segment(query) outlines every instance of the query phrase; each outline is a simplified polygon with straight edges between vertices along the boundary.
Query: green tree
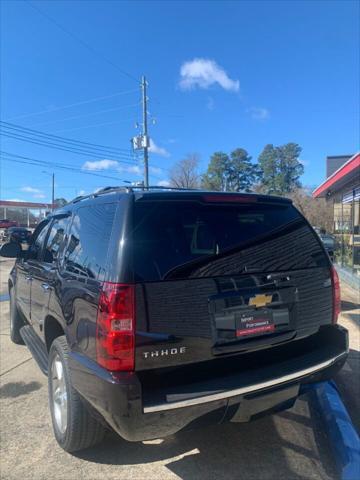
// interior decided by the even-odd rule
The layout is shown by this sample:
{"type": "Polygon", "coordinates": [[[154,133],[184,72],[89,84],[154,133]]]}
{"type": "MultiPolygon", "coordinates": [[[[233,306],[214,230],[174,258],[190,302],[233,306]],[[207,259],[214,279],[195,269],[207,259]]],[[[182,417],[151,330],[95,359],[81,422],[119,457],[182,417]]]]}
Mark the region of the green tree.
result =
{"type": "Polygon", "coordinates": [[[211,157],[206,173],[202,177],[202,187],[210,190],[221,191],[225,190],[227,179],[229,175],[230,171],[230,157],[225,153],[220,151],[214,153],[211,157]]]}
{"type": "Polygon", "coordinates": [[[259,165],[261,169],[262,175],[261,174],[262,179],[261,183],[264,188],[265,192],[272,194],[278,193],[277,177],[278,173],[278,169],[277,154],[276,147],[271,144],[267,144],[264,148],[258,159],[259,165]]]}
{"type": "Polygon", "coordinates": [[[271,144],[266,145],[259,157],[259,165],[261,169],[262,184],[266,193],[282,195],[290,192],[296,188],[301,188],[300,178],[304,171],[304,168],[299,159],[302,149],[297,143],[288,143],[277,147],[271,144]]]}
{"type": "Polygon", "coordinates": [[[68,203],[66,199],[62,198],[57,198],[55,199],[54,200],[54,204],[56,208],[60,208],[64,206],[68,203]]]}
{"type": "Polygon", "coordinates": [[[279,188],[281,193],[290,193],[293,189],[301,187],[300,177],[304,172],[304,167],[302,163],[300,163],[299,159],[302,149],[297,143],[288,143],[277,148],[280,165],[279,188]]]}
{"type": "Polygon", "coordinates": [[[236,148],[229,155],[223,152],[216,152],[212,155],[206,172],[202,178],[202,186],[207,189],[221,191],[225,190],[239,192],[243,191],[247,192],[251,191],[259,176],[260,171],[258,165],[252,163],[251,158],[246,150],[241,148],[236,148]]]}
{"type": "Polygon", "coordinates": [[[259,169],[257,165],[252,163],[247,151],[241,148],[237,148],[230,153],[230,168],[228,180],[228,189],[232,191],[241,192],[250,192],[259,177],[259,169]]]}

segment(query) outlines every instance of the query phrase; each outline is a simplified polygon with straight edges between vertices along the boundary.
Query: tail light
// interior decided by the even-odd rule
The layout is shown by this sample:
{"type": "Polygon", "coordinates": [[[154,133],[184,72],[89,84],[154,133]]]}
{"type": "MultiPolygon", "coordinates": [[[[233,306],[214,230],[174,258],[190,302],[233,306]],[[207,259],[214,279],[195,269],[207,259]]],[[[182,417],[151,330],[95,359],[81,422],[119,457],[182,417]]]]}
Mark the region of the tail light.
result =
{"type": "Polygon", "coordinates": [[[100,296],[98,308],[96,331],[96,342],[97,362],[102,366],[111,371],[134,371],[135,343],[135,327],[134,286],[132,285],[104,282],[100,296]]]}
{"type": "Polygon", "coordinates": [[[338,315],[340,314],[341,310],[341,303],[340,284],[338,274],[334,266],[332,266],[331,273],[332,284],[333,292],[333,323],[337,323],[338,315]]]}

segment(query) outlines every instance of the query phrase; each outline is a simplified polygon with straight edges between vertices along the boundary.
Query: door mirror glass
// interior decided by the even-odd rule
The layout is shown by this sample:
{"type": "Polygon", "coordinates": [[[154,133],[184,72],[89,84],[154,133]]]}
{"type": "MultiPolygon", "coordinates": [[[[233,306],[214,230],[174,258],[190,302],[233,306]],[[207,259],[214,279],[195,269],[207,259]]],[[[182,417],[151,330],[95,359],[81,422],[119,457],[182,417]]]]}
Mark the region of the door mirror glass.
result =
{"type": "Polygon", "coordinates": [[[22,256],[23,252],[21,247],[19,243],[15,242],[10,242],[2,245],[0,249],[0,256],[10,258],[19,258],[22,256]]]}

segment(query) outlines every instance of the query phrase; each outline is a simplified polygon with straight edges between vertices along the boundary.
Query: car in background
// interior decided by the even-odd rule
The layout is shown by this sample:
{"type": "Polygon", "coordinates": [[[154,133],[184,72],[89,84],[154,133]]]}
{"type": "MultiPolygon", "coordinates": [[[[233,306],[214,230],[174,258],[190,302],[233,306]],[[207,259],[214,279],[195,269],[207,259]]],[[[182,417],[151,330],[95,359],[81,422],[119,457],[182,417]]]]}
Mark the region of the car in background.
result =
{"type": "Polygon", "coordinates": [[[1,219],[0,222],[0,228],[7,228],[14,227],[18,226],[18,223],[16,221],[12,221],[7,219],[1,219]]]}
{"type": "Polygon", "coordinates": [[[31,236],[31,232],[25,228],[21,227],[11,227],[7,229],[6,229],[3,236],[3,241],[6,242],[27,243],[29,242],[31,236]]]}
{"type": "Polygon", "coordinates": [[[326,230],[318,227],[313,227],[316,233],[317,233],[323,244],[325,249],[327,252],[329,256],[332,261],[334,260],[334,256],[337,245],[335,236],[326,232],[326,230]]]}

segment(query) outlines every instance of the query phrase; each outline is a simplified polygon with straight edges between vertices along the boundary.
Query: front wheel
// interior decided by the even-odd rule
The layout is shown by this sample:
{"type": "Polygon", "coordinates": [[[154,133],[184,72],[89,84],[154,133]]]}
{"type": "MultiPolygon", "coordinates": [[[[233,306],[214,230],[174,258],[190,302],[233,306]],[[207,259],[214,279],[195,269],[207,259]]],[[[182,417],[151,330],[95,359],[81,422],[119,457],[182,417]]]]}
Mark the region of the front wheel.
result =
{"type": "Polygon", "coordinates": [[[94,418],[90,414],[83,403],[78,393],[73,387],[71,381],[71,375],[68,362],[68,345],[65,336],[57,337],[51,346],[49,356],[48,375],[49,401],[53,427],[56,440],[63,449],[68,452],[73,452],[87,448],[98,443],[103,439],[105,432],[105,428],[94,418]]]}

